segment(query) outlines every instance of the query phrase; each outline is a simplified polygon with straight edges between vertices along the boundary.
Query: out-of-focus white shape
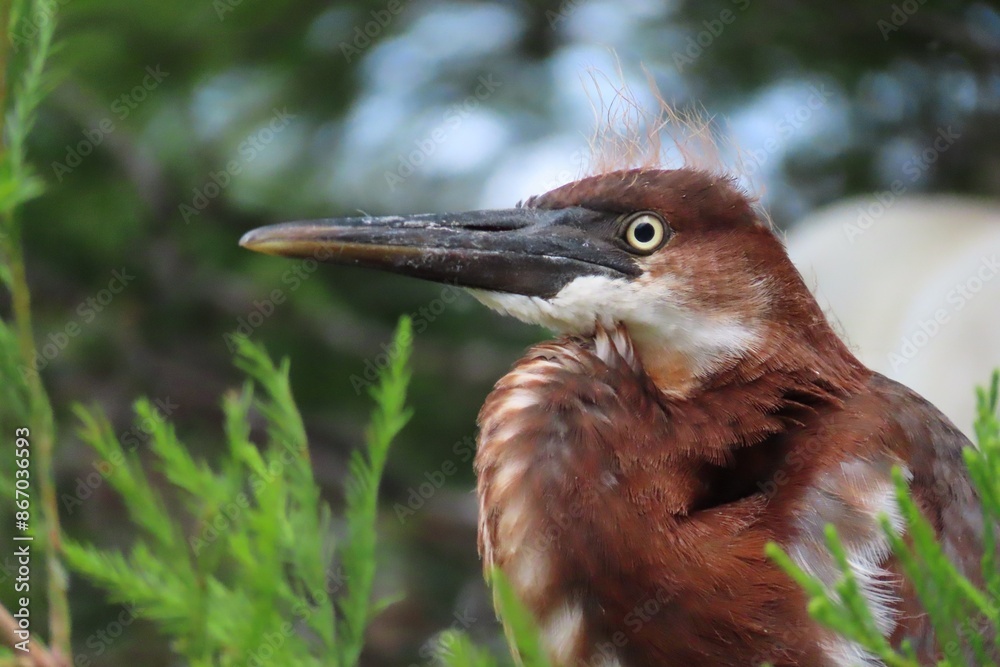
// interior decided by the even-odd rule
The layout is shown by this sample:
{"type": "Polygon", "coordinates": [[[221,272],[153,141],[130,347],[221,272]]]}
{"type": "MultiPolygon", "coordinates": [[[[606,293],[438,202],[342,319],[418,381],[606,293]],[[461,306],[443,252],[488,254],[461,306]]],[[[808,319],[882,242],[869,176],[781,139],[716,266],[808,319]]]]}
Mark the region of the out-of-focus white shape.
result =
{"type": "Polygon", "coordinates": [[[590,148],[583,139],[567,133],[548,137],[532,144],[521,145],[507,151],[507,155],[503,156],[484,185],[478,204],[483,208],[504,208],[533,195],[540,194],[585,176],[590,158],[590,148]]]}
{"type": "Polygon", "coordinates": [[[280,89],[282,82],[277,72],[262,68],[243,67],[227,70],[200,82],[194,91],[190,109],[191,122],[197,138],[205,143],[223,140],[246,120],[248,113],[259,114],[261,109],[281,104],[280,89]]]}
{"type": "Polygon", "coordinates": [[[941,410],[970,436],[975,413],[973,387],[986,383],[993,368],[1000,366],[1000,203],[959,197],[894,197],[886,191],[877,197],[844,201],[811,215],[787,235],[788,252],[836,328],[866,365],[916,390],[941,410]]]}

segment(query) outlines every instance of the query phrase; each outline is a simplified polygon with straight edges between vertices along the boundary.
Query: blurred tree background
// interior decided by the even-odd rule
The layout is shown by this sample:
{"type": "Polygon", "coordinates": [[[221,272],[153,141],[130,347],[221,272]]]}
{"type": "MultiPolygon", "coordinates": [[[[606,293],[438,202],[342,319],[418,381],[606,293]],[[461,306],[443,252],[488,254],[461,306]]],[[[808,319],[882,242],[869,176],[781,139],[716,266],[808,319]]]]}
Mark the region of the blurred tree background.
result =
{"type": "MultiPolygon", "coordinates": [[[[142,452],[145,433],[131,424],[131,401],[147,394],[210,459],[219,446],[220,396],[241,381],[231,362],[232,335],[247,335],[292,360],[292,381],[308,427],[315,466],[333,504],[339,502],[348,452],[359,443],[369,406],[364,387],[385,359],[384,345],[399,314],[413,313],[415,336],[414,419],[393,451],[384,488],[380,592],[406,596],[374,622],[365,665],[428,664],[425,640],[447,627],[465,627],[482,641],[497,633],[475,549],[475,505],[471,464],[476,412],[491,387],[523,349],[546,334],[487,312],[462,293],[395,277],[256,255],[239,249],[236,241],[251,227],[285,220],[352,214],[459,210],[512,204],[586,172],[596,86],[606,101],[614,94],[606,80],[587,77],[591,67],[627,84],[651,107],[647,71],[669,104],[707,109],[740,147],[744,171],[780,226],[845,195],[883,190],[903,175],[910,190],[1000,195],[1000,9],[991,2],[853,0],[830,5],[762,0],[566,0],[552,3],[402,0],[326,3],[280,0],[51,0],[59,12],[56,88],[42,111],[30,150],[49,191],[25,209],[25,242],[37,321],[38,363],[59,419],[58,477],[67,531],[108,545],[129,541],[120,501],[105,484],[93,484],[94,454],[76,439],[70,405],[95,402],[109,413],[126,447],[142,452]],[[943,135],[949,148],[925,153],[943,135]]],[[[99,635],[122,611],[74,578],[72,596],[77,653],[95,665],[170,665],[169,647],[148,626],[130,623],[121,639],[106,643],[99,635]]],[[[13,51],[33,36],[15,38],[13,51]]]]}

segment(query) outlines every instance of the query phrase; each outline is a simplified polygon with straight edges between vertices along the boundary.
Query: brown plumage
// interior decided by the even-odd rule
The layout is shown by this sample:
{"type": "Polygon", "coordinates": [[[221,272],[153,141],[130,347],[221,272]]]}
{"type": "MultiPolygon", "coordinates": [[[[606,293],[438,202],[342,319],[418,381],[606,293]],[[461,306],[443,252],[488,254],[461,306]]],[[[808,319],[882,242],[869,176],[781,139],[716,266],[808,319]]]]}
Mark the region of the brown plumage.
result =
{"type": "Polygon", "coordinates": [[[898,464],[910,478],[915,496],[960,570],[977,581],[982,532],[979,504],[959,455],[967,441],[947,419],[916,394],[862,366],[834,333],[775,236],[746,197],[727,179],[705,171],[640,169],[599,174],[531,199],[519,209],[448,216],[324,221],[266,228],[245,237],[244,245],[276,254],[306,257],[321,248],[332,261],[372,266],[435,280],[455,281],[495,309],[565,333],[531,349],[496,386],[482,407],[476,467],[480,505],[480,550],[486,567],[499,566],[537,619],[553,664],[561,666],[634,667],[680,664],[722,666],[770,663],[786,666],[878,665],[874,657],[823,629],[808,617],[802,592],[763,552],[767,541],[778,541],[802,567],[831,583],[836,573],[822,538],[825,523],[837,525],[880,627],[895,643],[909,636],[927,661],[936,653],[930,627],[901,577],[877,521],[883,511],[901,528],[889,471],[898,464]]]}

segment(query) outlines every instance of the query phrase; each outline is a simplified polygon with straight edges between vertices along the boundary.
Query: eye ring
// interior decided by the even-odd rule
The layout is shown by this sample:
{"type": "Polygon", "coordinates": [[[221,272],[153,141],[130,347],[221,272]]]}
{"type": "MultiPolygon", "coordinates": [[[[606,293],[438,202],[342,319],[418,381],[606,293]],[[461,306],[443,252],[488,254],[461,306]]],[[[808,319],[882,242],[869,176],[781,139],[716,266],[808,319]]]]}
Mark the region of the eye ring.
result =
{"type": "Polygon", "coordinates": [[[652,212],[644,211],[633,214],[626,219],[624,231],[624,240],[632,250],[644,254],[650,254],[661,246],[669,234],[666,224],[660,216],[652,212]]]}

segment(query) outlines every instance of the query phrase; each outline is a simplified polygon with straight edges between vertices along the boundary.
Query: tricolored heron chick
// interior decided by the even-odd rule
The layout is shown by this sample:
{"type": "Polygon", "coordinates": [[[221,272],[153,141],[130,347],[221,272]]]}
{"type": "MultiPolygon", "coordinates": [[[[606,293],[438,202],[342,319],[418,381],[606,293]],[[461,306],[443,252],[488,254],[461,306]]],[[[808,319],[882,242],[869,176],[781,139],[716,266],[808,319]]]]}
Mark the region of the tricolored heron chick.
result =
{"type": "Polygon", "coordinates": [[[778,541],[804,569],[832,584],[838,573],[824,542],[824,524],[835,524],[878,627],[895,644],[909,636],[923,660],[937,654],[931,629],[910,585],[905,584],[877,519],[884,512],[898,529],[903,527],[891,480],[892,466],[900,466],[950,558],[975,581],[981,552],[981,510],[960,455],[968,441],[940,412],[913,392],[865,368],[834,333],[776,237],[731,179],[695,169],[613,171],[565,185],[511,209],[450,214],[332,219],[270,226],[247,233],[240,244],[260,252],[369,267],[464,287],[490,308],[559,332],[560,338],[532,347],[497,384],[481,409],[477,457],[480,553],[487,567],[499,566],[536,619],[553,664],[560,666],[756,665],[811,666],[878,665],[878,659],[812,622],[800,589],[763,553],[767,541],[778,541]]]}

